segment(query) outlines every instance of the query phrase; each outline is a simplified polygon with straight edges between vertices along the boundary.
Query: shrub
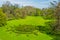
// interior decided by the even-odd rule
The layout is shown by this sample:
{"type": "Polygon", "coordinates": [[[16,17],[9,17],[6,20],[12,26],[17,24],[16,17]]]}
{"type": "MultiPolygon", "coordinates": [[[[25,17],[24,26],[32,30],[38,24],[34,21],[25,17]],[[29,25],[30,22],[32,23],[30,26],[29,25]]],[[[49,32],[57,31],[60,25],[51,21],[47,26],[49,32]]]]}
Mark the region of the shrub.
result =
{"type": "Polygon", "coordinates": [[[6,23],[6,16],[0,9],[0,27],[5,25],[6,23]]]}
{"type": "Polygon", "coordinates": [[[38,27],[40,32],[44,33],[51,34],[54,32],[52,31],[54,27],[54,22],[52,21],[48,22],[46,22],[46,26],[36,26],[38,27]]]}
{"type": "Polygon", "coordinates": [[[37,30],[37,27],[30,25],[20,25],[17,27],[13,27],[11,30],[16,33],[20,34],[24,34],[29,33],[27,34],[33,33],[33,31],[37,30]],[[13,31],[13,29],[14,29],[14,30],[13,31]]]}

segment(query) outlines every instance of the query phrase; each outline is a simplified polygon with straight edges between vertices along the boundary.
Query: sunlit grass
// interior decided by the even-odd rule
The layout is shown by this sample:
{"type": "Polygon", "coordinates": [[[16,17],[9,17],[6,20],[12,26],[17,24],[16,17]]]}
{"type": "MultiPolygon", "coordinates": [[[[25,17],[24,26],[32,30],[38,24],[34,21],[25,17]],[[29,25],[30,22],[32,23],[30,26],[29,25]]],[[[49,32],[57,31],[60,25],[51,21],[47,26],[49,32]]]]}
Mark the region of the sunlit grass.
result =
{"type": "Polygon", "coordinates": [[[41,33],[42,32],[36,32],[39,34],[37,36],[33,34],[19,34],[19,35],[11,31],[7,31],[7,29],[11,29],[9,28],[21,25],[32,25],[36,26],[40,25],[41,26],[45,26],[45,22],[49,21],[47,20],[42,19],[44,18],[37,16],[38,17],[31,16],[29,16],[24,19],[12,20],[7,22],[7,25],[4,26],[0,28],[0,39],[3,40],[51,40],[53,38],[49,36],[49,35],[41,33]],[[27,37],[27,35],[28,35],[28,36],[27,37]]]}

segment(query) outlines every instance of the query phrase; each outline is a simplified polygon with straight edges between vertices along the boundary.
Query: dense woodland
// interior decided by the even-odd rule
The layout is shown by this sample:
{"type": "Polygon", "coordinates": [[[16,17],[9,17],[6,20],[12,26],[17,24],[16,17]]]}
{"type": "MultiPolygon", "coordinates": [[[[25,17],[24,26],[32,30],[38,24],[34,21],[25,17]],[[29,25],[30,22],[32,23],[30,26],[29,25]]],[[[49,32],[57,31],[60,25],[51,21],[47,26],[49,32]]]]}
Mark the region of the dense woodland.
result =
{"type": "MultiPolygon", "coordinates": [[[[42,32],[43,33],[47,33],[45,34],[56,36],[56,39],[52,39],[55,40],[60,40],[59,37],[60,39],[60,2],[57,3],[56,1],[53,1],[54,3],[51,2],[52,7],[46,8],[41,9],[30,6],[23,6],[21,7],[17,4],[13,4],[15,5],[11,4],[8,0],[7,2],[3,4],[0,8],[0,27],[2,27],[6,25],[7,25],[7,21],[19,19],[24,19],[28,16],[33,16],[37,17],[38,16],[42,17],[46,20],[54,20],[50,22],[45,23],[48,25],[45,27],[46,28],[39,26],[36,27],[38,28],[34,28],[32,29],[29,25],[30,30],[29,28],[28,30],[31,31],[30,29],[34,30],[36,29],[42,32]],[[47,28],[48,26],[49,24],[49,28],[47,28]],[[55,4],[56,3],[58,4],[55,4]],[[57,39],[57,37],[58,37],[58,38],[57,39]]],[[[20,30],[18,26],[16,29],[17,31],[20,30]]],[[[21,31],[22,29],[24,27],[21,27],[21,31]]],[[[26,27],[26,25],[24,26],[26,27]]],[[[26,29],[25,30],[27,31],[26,29]]],[[[37,35],[37,34],[36,33],[36,35],[37,35]]]]}

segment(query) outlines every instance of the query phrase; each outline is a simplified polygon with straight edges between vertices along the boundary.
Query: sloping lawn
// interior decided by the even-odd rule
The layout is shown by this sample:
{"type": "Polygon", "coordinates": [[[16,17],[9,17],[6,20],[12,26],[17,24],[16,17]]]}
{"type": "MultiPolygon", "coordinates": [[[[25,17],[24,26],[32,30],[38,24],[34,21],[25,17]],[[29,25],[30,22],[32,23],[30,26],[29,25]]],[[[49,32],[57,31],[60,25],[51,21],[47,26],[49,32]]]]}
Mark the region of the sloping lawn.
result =
{"type": "Polygon", "coordinates": [[[53,38],[45,34],[38,32],[38,35],[37,36],[33,34],[22,34],[18,35],[12,32],[5,31],[7,30],[4,28],[0,28],[0,39],[3,40],[51,40],[53,38]],[[28,36],[27,37],[27,35],[28,35],[28,36]]]}
{"type": "Polygon", "coordinates": [[[32,25],[39,26],[37,25],[45,26],[45,22],[49,21],[50,20],[45,20],[41,17],[37,16],[38,17],[31,16],[26,17],[25,19],[21,19],[9,21],[6,23],[11,26],[14,25],[16,26],[21,25],[32,25]]]}
{"type": "Polygon", "coordinates": [[[24,25],[30,25],[39,26],[37,25],[45,26],[45,22],[50,21],[48,20],[44,20],[43,18],[36,16],[38,17],[27,16],[29,17],[27,17],[24,19],[12,20],[7,22],[7,25],[4,26],[0,28],[0,40],[49,40],[53,39],[53,38],[46,34],[45,34],[38,32],[37,31],[38,35],[37,36],[33,34],[19,34],[19,35],[13,32],[7,31],[7,28],[10,29],[12,25],[14,28],[15,26],[24,25]]]}

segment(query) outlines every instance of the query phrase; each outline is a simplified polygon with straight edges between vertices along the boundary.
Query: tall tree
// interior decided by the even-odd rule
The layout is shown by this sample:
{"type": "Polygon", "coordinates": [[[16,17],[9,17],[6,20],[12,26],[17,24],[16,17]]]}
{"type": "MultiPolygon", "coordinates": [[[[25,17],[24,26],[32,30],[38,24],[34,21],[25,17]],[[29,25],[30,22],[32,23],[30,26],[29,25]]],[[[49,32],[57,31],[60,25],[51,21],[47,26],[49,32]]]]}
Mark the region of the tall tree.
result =
{"type": "Polygon", "coordinates": [[[56,19],[56,23],[54,29],[53,27],[53,31],[56,31],[53,33],[58,34],[60,34],[60,3],[59,1],[57,5],[53,3],[51,4],[55,5],[55,10],[53,11],[55,11],[54,15],[56,16],[54,16],[56,19]]]}

